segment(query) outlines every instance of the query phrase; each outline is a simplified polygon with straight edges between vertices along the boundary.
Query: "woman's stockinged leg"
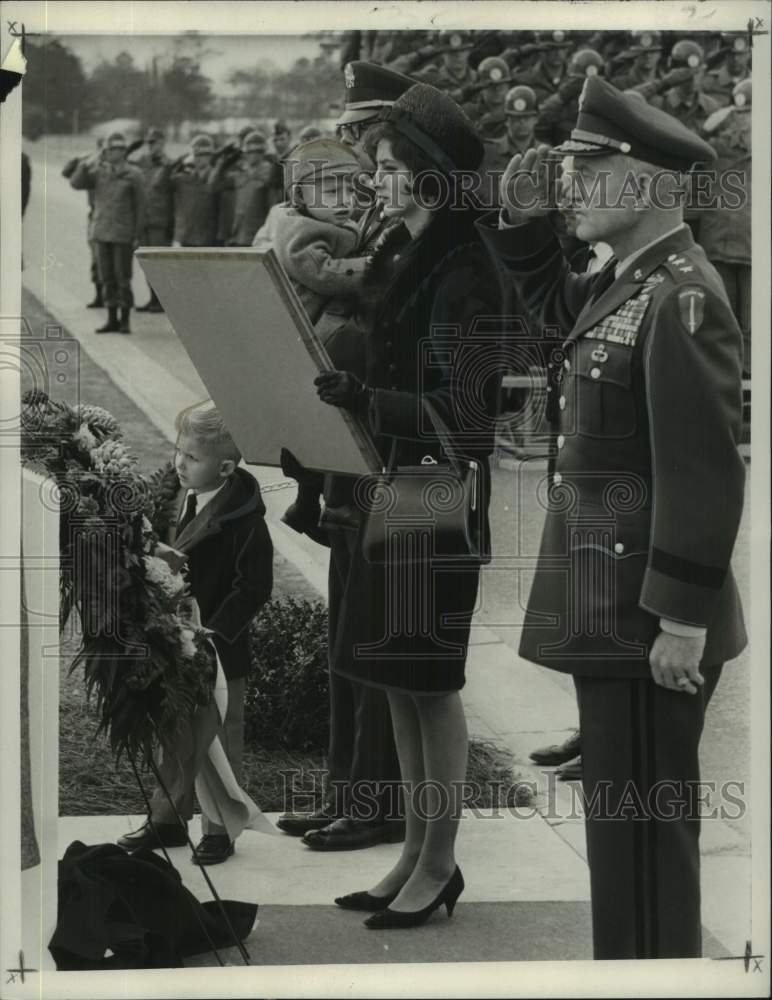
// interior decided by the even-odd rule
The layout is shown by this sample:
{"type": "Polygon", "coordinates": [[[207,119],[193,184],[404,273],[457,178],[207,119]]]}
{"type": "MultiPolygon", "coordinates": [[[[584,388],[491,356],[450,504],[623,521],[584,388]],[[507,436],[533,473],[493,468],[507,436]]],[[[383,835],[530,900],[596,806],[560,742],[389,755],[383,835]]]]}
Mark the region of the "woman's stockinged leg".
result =
{"type": "Polygon", "coordinates": [[[392,910],[413,911],[423,908],[433,901],[452,876],[456,866],[454,848],[460,815],[458,805],[466,773],[468,744],[466,722],[459,692],[446,694],[417,696],[414,701],[420,728],[424,777],[424,786],[413,797],[411,809],[421,820],[424,832],[420,853],[408,880],[391,906],[392,910]]]}
{"type": "Polygon", "coordinates": [[[389,689],[388,696],[396,746],[403,784],[406,827],[406,834],[401,855],[396,864],[370,891],[374,896],[388,896],[398,891],[410,876],[422,849],[426,824],[420,814],[415,811],[411,789],[424,782],[423,747],[418,715],[415,700],[411,694],[389,689]]]}

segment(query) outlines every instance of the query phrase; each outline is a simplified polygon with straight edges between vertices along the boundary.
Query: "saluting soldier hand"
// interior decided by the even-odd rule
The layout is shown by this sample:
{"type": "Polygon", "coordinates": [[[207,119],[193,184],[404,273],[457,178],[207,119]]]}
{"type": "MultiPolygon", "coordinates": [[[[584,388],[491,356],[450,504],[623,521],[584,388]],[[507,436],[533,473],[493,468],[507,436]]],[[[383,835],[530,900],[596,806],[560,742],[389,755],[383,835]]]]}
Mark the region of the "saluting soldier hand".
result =
{"type": "Polygon", "coordinates": [[[674,691],[695,694],[704,683],[704,679],[698,669],[705,647],[705,636],[687,637],[672,634],[663,630],[657,636],[653,644],[649,657],[653,681],[661,686],[674,691]]]}
{"type": "Polygon", "coordinates": [[[514,154],[500,180],[500,198],[510,224],[518,225],[537,217],[546,215],[556,207],[554,184],[555,177],[550,175],[545,160],[550,148],[547,144],[541,144],[528,150],[523,154],[514,154]]]}

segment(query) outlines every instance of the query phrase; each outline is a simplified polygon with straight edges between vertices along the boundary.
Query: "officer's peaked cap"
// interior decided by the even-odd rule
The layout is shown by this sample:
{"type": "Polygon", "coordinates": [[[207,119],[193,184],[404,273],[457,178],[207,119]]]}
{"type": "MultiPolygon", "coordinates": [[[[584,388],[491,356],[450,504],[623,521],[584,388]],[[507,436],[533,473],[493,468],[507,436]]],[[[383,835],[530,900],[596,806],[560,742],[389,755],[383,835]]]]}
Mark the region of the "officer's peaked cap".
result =
{"type": "Polygon", "coordinates": [[[632,99],[598,76],[593,76],[586,79],[579,101],[579,111],[576,126],[571,133],[570,139],[555,148],[555,152],[564,155],[607,155],[617,153],[625,154],[664,168],[686,172],[696,163],[712,162],[716,155],[712,147],[677,119],[663,111],[639,100],[632,99]]]}
{"type": "Polygon", "coordinates": [[[408,76],[388,69],[375,63],[360,61],[346,63],[344,70],[345,92],[343,113],[336,124],[352,124],[378,118],[385,109],[390,107],[398,97],[411,87],[415,81],[408,76]]]}
{"type": "Polygon", "coordinates": [[[455,101],[445,94],[429,84],[416,83],[398,99],[384,117],[399,132],[407,138],[444,173],[449,175],[457,171],[475,171],[479,166],[484,156],[484,145],[472,122],[455,101]]]}
{"type": "Polygon", "coordinates": [[[106,144],[107,148],[127,148],[127,142],[123,133],[119,132],[113,132],[107,137],[106,144]]]}

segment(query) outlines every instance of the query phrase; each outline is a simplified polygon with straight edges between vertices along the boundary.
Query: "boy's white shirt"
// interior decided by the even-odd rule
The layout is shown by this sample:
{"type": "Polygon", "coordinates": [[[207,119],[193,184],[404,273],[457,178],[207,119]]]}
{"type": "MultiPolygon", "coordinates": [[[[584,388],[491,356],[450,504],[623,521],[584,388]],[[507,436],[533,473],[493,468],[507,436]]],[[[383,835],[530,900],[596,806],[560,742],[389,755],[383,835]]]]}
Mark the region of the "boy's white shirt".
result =
{"type": "Polygon", "coordinates": [[[195,495],[197,500],[196,513],[200,513],[203,509],[223,488],[226,480],[220,486],[212,490],[197,492],[191,489],[187,490],[183,507],[183,512],[187,503],[188,499],[191,495],[195,495]]]}

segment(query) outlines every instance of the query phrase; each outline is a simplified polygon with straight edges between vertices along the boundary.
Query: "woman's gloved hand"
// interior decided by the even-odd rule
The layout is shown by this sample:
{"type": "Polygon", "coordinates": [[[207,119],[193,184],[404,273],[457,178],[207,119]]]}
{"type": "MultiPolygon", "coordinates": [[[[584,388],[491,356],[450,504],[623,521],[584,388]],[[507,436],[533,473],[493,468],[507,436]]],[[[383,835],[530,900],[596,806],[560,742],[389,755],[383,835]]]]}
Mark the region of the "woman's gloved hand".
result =
{"type": "Polygon", "coordinates": [[[357,376],[350,372],[342,371],[330,371],[320,373],[314,380],[318,395],[322,401],[331,405],[342,407],[355,413],[359,413],[366,409],[370,400],[370,390],[357,376]]]}

